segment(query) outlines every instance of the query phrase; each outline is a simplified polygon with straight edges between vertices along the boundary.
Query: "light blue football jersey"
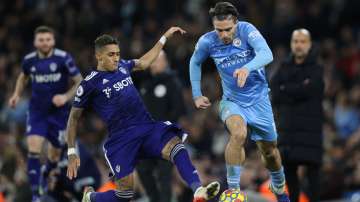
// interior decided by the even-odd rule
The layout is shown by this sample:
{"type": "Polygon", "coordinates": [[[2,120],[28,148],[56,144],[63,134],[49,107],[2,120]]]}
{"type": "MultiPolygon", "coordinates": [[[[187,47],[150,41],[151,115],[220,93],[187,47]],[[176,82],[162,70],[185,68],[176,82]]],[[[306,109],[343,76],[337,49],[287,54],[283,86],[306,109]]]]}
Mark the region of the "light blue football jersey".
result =
{"type": "Polygon", "coordinates": [[[197,43],[192,57],[190,61],[190,78],[192,86],[193,98],[197,97],[202,95],[200,86],[201,76],[201,65],[209,56],[213,59],[221,78],[221,80],[223,91],[223,99],[229,99],[244,107],[250,106],[256,103],[268,94],[268,86],[265,74],[264,66],[272,61],[273,57],[270,49],[260,32],[251,24],[247,22],[241,21],[236,24],[235,36],[232,43],[228,44],[224,44],[222,40],[218,36],[215,30],[207,33],[200,37],[197,43]],[[233,74],[236,69],[247,67],[250,72],[245,84],[241,89],[237,84],[237,78],[233,77],[233,74]]]}

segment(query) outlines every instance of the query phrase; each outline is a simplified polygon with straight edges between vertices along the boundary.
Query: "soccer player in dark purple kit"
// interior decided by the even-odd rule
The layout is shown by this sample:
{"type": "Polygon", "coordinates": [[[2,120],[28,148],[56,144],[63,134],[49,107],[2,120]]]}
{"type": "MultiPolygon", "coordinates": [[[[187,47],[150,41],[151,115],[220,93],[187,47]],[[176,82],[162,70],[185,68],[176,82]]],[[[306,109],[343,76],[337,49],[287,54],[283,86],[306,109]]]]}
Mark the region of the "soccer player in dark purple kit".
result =
{"type": "Polygon", "coordinates": [[[70,108],[68,101],[73,99],[77,88],[82,79],[82,77],[72,58],[67,52],[55,48],[55,33],[52,28],[45,26],[40,26],[35,30],[34,43],[36,50],[26,55],[23,60],[22,67],[22,71],[18,77],[16,83],[15,91],[9,100],[9,105],[14,108],[17,104],[24,89],[30,77],[31,85],[32,92],[28,114],[26,128],[28,152],[28,176],[32,191],[32,202],[39,201],[40,195],[40,179],[41,177],[39,156],[45,139],[49,141],[48,150],[48,161],[44,170],[44,176],[57,166],[57,162],[60,158],[61,148],[65,143],[64,138],[66,123],[70,108]],[[70,77],[74,84],[70,89],[68,83],[70,77]]]}
{"type": "Polygon", "coordinates": [[[149,67],[152,62],[156,59],[168,39],[176,32],[183,34],[186,32],[178,27],[171,27],[159,40],[152,49],[139,59],[127,60],[120,59],[120,52],[118,41],[109,35],[102,35],[95,40],[95,53],[98,64],[97,69],[85,78],[78,87],[69,118],[67,128],[68,157],[69,161],[67,175],[71,179],[76,178],[80,160],[76,152],[75,145],[77,122],[84,108],[91,107],[97,112],[107,125],[109,135],[104,147],[105,157],[115,178],[117,189],[101,193],[95,191],[90,187],[85,188],[82,202],[125,202],[130,201],[133,195],[133,173],[137,160],[143,158],[162,158],[173,162],[184,180],[194,192],[194,202],[203,202],[215,196],[219,191],[219,182],[213,182],[203,188],[196,170],[190,160],[187,152],[181,140],[183,131],[175,125],[169,122],[158,122],[153,120],[147,111],[131,78],[130,71],[143,70],[149,67]]]}

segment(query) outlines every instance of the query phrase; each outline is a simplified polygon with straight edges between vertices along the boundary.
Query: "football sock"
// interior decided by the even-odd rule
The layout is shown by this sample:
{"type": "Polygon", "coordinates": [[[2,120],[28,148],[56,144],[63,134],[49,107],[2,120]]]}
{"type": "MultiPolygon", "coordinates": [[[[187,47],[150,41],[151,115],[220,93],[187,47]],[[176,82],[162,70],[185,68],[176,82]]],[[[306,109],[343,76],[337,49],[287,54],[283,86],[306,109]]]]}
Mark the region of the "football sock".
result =
{"type": "Polygon", "coordinates": [[[241,173],[243,169],[243,167],[239,165],[228,165],[227,163],[226,167],[227,171],[227,180],[228,188],[231,189],[239,189],[240,187],[240,179],[241,173]]]}
{"type": "Polygon", "coordinates": [[[269,172],[271,180],[272,185],[276,188],[279,189],[283,187],[284,187],[285,183],[285,176],[283,167],[281,167],[280,170],[276,171],[271,171],[269,172]]]}
{"type": "Polygon", "coordinates": [[[135,193],[131,190],[125,191],[109,190],[111,191],[103,192],[94,192],[90,193],[90,201],[93,202],[129,202],[132,198],[134,194],[135,193]]]}
{"type": "Polygon", "coordinates": [[[29,179],[29,180],[31,187],[32,195],[35,196],[39,196],[39,189],[40,171],[40,167],[41,167],[39,158],[41,154],[37,153],[29,152],[28,154],[27,167],[27,172],[29,179]]]}
{"type": "Polygon", "coordinates": [[[172,150],[170,156],[175,165],[176,165],[177,169],[181,176],[183,180],[185,180],[189,187],[195,192],[197,188],[201,186],[201,184],[197,171],[192,164],[187,151],[186,150],[184,145],[182,144],[177,144],[172,150]]]}

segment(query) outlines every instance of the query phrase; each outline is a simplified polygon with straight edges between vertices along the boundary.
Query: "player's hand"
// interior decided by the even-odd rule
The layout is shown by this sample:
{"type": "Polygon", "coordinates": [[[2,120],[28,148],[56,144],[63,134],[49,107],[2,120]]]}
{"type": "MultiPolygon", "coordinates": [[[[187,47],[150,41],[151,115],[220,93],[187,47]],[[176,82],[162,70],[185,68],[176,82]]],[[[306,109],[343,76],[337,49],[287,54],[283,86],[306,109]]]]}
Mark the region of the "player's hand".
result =
{"type": "Polygon", "coordinates": [[[52,99],[53,104],[57,107],[61,107],[61,106],[65,105],[65,104],[68,100],[67,96],[63,94],[57,94],[59,95],[55,95],[52,99]]]}
{"type": "Polygon", "coordinates": [[[205,109],[209,107],[210,105],[211,107],[211,103],[208,98],[204,96],[202,96],[195,98],[194,102],[196,107],[196,108],[201,109],[205,109]]]}
{"type": "Polygon", "coordinates": [[[11,108],[15,108],[20,99],[21,98],[17,95],[13,95],[9,100],[9,102],[8,103],[11,108]]]}
{"type": "Polygon", "coordinates": [[[236,69],[233,74],[233,77],[237,78],[237,84],[239,87],[243,87],[245,84],[247,78],[249,74],[249,70],[248,69],[243,67],[243,68],[236,69]]]}
{"type": "Polygon", "coordinates": [[[67,176],[71,181],[72,179],[77,177],[77,173],[78,169],[80,166],[80,158],[75,154],[73,154],[68,156],[68,163],[67,172],[67,176]]]}
{"type": "Polygon", "coordinates": [[[167,39],[171,38],[175,32],[180,32],[178,33],[185,34],[186,32],[186,31],[179,27],[172,27],[168,29],[164,35],[167,39]]]}

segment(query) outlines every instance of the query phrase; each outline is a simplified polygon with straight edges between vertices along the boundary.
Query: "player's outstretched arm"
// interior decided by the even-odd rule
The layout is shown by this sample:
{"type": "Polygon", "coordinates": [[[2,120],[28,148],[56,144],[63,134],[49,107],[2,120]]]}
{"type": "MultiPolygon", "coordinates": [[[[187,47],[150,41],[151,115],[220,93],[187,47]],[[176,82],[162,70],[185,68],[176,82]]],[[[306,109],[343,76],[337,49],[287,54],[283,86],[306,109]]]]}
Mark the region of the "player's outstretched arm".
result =
{"type": "Polygon", "coordinates": [[[71,87],[66,93],[62,94],[55,95],[52,100],[55,106],[59,107],[63,106],[64,104],[70,100],[72,100],[75,94],[76,90],[83,78],[82,78],[81,74],[79,74],[71,78],[74,83],[71,87]]]}
{"type": "Polygon", "coordinates": [[[83,110],[83,108],[78,108],[72,107],[69,117],[67,125],[66,135],[68,150],[67,152],[68,156],[68,161],[67,176],[70,180],[77,177],[77,171],[80,166],[80,159],[76,152],[75,146],[76,134],[77,124],[83,110]]]}
{"type": "Polygon", "coordinates": [[[25,87],[30,77],[22,72],[21,72],[17,79],[16,84],[15,90],[10,99],[9,100],[9,105],[11,108],[15,108],[25,87]]]}
{"type": "Polygon", "coordinates": [[[152,62],[157,58],[159,54],[166,42],[166,41],[172,37],[174,33],[178,32],[185,35],[186,31],[179,27],[171,27],[171,28],[167,30],[157,43],[156,42],[155,46],[151,49],[144,55],[139,59],[137,60],[135,60],[135,64],[134,71],[139,70],[144,70],[149,67],[152,62]]]}

